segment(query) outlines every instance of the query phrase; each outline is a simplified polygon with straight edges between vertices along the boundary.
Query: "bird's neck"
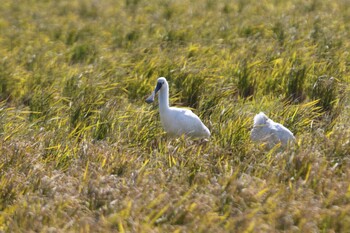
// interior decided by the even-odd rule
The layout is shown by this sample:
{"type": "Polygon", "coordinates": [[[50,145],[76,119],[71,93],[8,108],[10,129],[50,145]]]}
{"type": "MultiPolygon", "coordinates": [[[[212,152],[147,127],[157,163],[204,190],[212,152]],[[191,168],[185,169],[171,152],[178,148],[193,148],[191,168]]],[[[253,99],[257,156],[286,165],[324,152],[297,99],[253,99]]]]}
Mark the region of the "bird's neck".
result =
{"type": "Polygon", "coordinates": [[[167,88],[163,88],[165,89],[160,90],[159,96],[158,100],[159,98],[159,108],[161,112],[167,111],[169,108],[169,92],[167,88]]]}

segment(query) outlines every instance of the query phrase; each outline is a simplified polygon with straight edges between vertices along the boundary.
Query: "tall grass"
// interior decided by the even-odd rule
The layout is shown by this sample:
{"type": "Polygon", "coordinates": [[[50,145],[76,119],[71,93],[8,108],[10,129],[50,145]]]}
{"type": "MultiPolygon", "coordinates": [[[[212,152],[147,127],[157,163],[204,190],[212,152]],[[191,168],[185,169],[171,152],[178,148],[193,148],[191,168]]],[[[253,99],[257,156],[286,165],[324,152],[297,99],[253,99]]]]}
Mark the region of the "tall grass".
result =
{"type": "Polygon", "coordinates": [[[348,232],[350,227],[349,210],[349,151],[349,62],[349,4],[347,0],[231,1],[186,1],[136,0],[114,1],[75,0],[71,1],[19,1],[3,0],[0,5],[0,209],[0,230],[6,232],[283,232],[348,232]],[[170,138],[162,131],[157,104],[148,105],[143,101],[151,92],[159,75],[169,80],[171,105],[190,107],[210,129],[212,135],[209,141],[196,141],[184,137],[170,138]],[[251,142],[250,135],[254,115],[261,111],[289,128],[296,135],[297,143],[286,150],[275,148],[268,151],[262,146],[251,142]]]}

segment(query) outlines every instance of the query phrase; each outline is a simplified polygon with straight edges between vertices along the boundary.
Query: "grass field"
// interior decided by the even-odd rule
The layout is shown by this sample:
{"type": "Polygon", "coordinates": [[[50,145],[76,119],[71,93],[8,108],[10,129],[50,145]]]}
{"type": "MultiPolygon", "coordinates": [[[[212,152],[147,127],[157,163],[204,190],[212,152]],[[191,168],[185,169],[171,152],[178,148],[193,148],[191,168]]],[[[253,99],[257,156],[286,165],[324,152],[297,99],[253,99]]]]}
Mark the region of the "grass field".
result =
{"type": "Polygon", "coordinates": [[[69,0],[56,1],[40,0],[1,0],[0,8],[0,231],[9,232],[350,232],[350,130],[347,125],[350,120],[349,85],[350,79],[350,2],[346,0],[231,0],[125,0],[121,1],[69,0]],[[153,89],[159,76],[167,77],[170,87],[171,105],[191,107],[210,129],[212,136],[208,142],[193,141],[183,137],[176,139],[168,138],[161,127],[157,104],[147,105],[145,99],[153,89]],[[286,150],[275,148],[269,151],[250,141],[250,133],[254,115],[261,111],[291,129],[297,139],[297,145],[286,150]]]}

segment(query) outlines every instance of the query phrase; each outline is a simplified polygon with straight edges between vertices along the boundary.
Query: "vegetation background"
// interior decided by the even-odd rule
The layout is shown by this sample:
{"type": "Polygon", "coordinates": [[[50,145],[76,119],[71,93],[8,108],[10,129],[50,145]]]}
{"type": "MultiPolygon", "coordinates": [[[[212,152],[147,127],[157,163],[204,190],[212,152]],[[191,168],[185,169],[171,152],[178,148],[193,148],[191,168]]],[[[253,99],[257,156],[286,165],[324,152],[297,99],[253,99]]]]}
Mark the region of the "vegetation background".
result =
{"type": "Polygon", "coordinates": [[[46,0],[1,0],[0,8],[0,230],[6,232],[295,232],[350,232],[350,134],[348,124],[350,120],[349,89],[350,39],[350,2],[346,0],[148,0],[101,1],[89,0],[50,1],[46,0]],[[159,76],[167,77],[170,87],[171,105],[192,107],[212,132],[209,142],[203,143],[182,138],[174,139],[167,138],[160,125],[157,104],[148,105],[143,101],[152,91],[159,76]],[[295,147],[282,151],[277,148],[267,151],[260,145],[253,144],[249,137],[254,115],[262,110],[275,121],[282,123],[293,131],[298,142],[295,147]]]}

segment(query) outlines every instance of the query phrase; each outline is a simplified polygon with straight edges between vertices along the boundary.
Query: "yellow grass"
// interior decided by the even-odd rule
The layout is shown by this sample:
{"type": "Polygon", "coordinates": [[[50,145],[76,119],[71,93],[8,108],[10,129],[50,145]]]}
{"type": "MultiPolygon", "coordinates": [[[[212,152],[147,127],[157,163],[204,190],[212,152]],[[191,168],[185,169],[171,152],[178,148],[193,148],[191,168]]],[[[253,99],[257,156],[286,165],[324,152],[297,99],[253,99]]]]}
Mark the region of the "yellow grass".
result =
{"type": "Polygon", "coordinates": [[[149,0],[100,1],[86,0],[40,1],[36,0],[24,1],[2,0],[0,10],[0,230],[7,232],[350,232],[350,144],[349,119],[350,3],[346,0],[231,1],[221,0],[149,0]],[[161,127],[157,104],[148,105],[143,101],[152,92],[158,76],[165,76],[170,83],[170,104],[193,108],[213,134],[208,142],[193,141],[184,137],[173,139],[167,137],[161,127]],[[252,144],[249,135],[254,115],[261,111],[291,129],[297,139],[297,144],[285,151],[277,147],[267,152],[262,145],[252,144]]]}

